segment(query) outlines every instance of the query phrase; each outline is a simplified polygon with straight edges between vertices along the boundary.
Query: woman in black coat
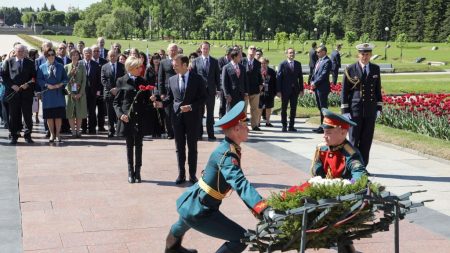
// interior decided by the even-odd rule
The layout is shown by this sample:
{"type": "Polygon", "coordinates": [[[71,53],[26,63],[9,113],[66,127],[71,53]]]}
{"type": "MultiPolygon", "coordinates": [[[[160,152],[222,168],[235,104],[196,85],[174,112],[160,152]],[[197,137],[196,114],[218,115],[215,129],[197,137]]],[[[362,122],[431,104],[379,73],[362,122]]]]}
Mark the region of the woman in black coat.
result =
{"type": "Polygon", "coordinates": [[[150,85],[147,86],[147,82],[140,75],[143,67],[142,62],[139,58],[131,56],[125,61],[125,68],[128,73],[116,80],[118,92],[114,99],[113,105],[118,118],[117,135],[126,137],[128,169],[128,183],[141,182],[141,177],[140,173],[142,164],[142,155],[143,137],[152,127],[155,120],[147,109],[150,105],[150,98],[151,94],[150,85]],[[133,150],[136,155],[133,157],[133,150]],[[132,161],[135,156],[135,162],[132,161]]]}
{"type": "MultiPolygon", "coordinates": [[[[149,84],[153,86],[157,87],[158,79],[158,73],[161,57],[157,52],[150,57],[150,61],[146,69],[144,77],[149,84]]],[[[165,112],[164,109],[153,108],[153,103],[149,108],[148,108],[150,112],[156,120],[154,125],[152,129],[150,129],[150,134],[155,138],[159,138],[164,131],[165,128],[164,123],[165,112]]],[[[159,94],[155,89],[154,94],[159,96],[159,94]]]]}
{"type": "Polygon", "coordinates": [[[267,127],[274,127],[270,122],[270,117],[272,110],[274,106],[274,98],[276,94],[276,72],[272,68],[268,67],[269,61],[267,58],[262,57],[260,58],[261,66],[261,73],[263,81],[263,89],[261,90],[260,97],[259,108],[262,114],[265,110],[265,118],[267,127]]]}

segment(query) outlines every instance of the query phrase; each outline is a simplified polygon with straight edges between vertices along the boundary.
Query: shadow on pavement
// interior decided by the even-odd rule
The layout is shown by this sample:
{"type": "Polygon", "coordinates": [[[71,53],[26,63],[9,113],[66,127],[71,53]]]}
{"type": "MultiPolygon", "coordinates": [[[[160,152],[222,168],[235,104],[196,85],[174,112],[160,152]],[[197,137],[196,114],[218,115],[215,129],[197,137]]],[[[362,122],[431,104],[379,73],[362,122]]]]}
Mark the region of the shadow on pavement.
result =
{"type": "Polygon", "coordinates": [[[372,173],[371,175],[376,178],[376,177],[383,178],[399,179],[408,180],[422,181],[441,182],[450,182],[450,177],[437,177],[417,176],[403,175],[383,174],[376,174],[372,173]]]}

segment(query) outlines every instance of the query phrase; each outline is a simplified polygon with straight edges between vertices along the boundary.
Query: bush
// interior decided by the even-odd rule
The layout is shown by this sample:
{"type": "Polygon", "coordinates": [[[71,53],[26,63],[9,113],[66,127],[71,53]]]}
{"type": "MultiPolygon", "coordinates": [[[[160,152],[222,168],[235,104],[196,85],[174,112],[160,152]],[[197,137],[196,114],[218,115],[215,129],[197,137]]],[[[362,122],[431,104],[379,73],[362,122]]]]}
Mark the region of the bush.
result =
{"type": "Polygon", "coordinates": [[[40,33],[43,35],[56,35],[56,33],[54,31],[50,30],[44,30],[40,33]]]}
{"type": "Polygon", "coordinates": [[[55,33],[57,34],[55,35],[67,35],[63,32],[61,31],[59,31],[55,33]]]}

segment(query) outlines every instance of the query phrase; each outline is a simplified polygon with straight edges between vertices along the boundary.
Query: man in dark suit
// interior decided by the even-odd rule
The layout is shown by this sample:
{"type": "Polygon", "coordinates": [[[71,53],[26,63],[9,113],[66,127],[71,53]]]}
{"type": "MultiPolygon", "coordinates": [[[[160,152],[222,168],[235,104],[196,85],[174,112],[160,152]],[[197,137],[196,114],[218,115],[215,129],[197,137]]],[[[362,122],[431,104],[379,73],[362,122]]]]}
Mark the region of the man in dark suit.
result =
{"type": "Polygon", "coordinates": [[[104,49],[105,41],[103,37],[99,37],[97,40],[97,46],[99,47],[100,57],[104,59],[107,59],[108,57],[108,51],[105,47],[104,49]]]}
{"type": "Polygon", "coordinates": [[[381,90],[380,67],[375,64],[369,62],[372,55],[373,44],[363,43],[356,47],[359,51],[358,55],[359,61],[350,65],[345,69],[343,79],[343,85],[341,95],[341,110],[344,116],[357,123],[357,126],[352,127],[349,132],[349,140],[353,146],[359,149],[361,153],[366,166],[369,161],[369,155],[373,137],[376,119],[381,115],[383,104],[381,90]]]}
{"type": "Polygon", "coordinates": [[[256,50],[255,46],[251,45],[248,49],[247,57],[244,58],[242,62],[246,70],[248,85],[248,102],[245,107],[244,111],[247,112],[247,106],[250,105],[251,122],[251,126],[252,130],[257,131],[261,131],[258,125],[259,120],[259,103],[260,93],[263,86],[261,71],[261,63],[255,59],[256,50]]]}
{"type": "MultiPolygon", "coordinates": [[[[158,72],[158,88],[161,95],[161,99],[164,99],[167,94],[168,90],[168,84],[169,78],[176,74],[173,68],[172,64],[172,60],[178,53],[178,46],[172,43],[168,45],[168,58],[161,60],[160,65],[158,72]]],[[[171,120],[172,116],[172,111],[167,106],[165,109],[166,116],[165,114],[165,121],[167,133],[167,139],[174,139],[174,132],[172,126],[171,120]]]]}
{"type": "Polygon", "coordinates": [[[9,117],[9,129],[11,137],[10,144],[15,145],[19,136],[22,126],[22,116],[25,124],[24,135],[26,143],[34,143],[31,137],[32,129],[33,125],[32,120],[32,107],[34,92],[34,87],[36,75],[36,69],[31,60],[25,57],[26,46],[18,43],[15,47],[15,57],[12,57],[3,63],[2,76],[5,87],[6,88],[4,98],[7,103],[8,101],[9,117]]]}
{"type": "Polygon", "coordinates": [[[60,58],[62,60],[62,64],[65,65],[71,63],[71,60],[67,54],[67,48],[66,44],[62,43],[61,42],[58,46],[57,51],[57,58],[60,58]]]}
{"type": "Polygon", "coordinates": [[[125,69],[123,64],[117,61],[118,55],[114,50],[110,50],[108,54],[109,63],[102,66],[101,73],[101,82],[103,86],[104,102],[105,100],[108,119],[108,137],[110,138],[114,136],[115,132],[115,125],[117,122],[117,117],[114,110],[113,104],[114,98],[117,95],[116,80],[124,75],[125,75],[125,69]]]}
{"type": "Polygon", "coordinates": [[[231,60],[228,64],[223,67],[222,72],[222,83],[226,101],[226,111],[228,111],[236,104],[240,101],[245,101],[245,99],[248,95],[248,86],[247,75],[245,67],[241,63],[241,54],[239,50],[233,49],[230,54],[231,60]]]}
{"type": "Polygon", "coordinates": [[[335,84],[337,83],[339,70],[341,66],[341,60],[340,51],[342,47],[342,44],[337,44],[336,49],[335,51],[334,49],[330,56],[332,63],[331,74],[332,72],[332,83],[335,84]]]}
{"type": "MultiPolygon", "coordinates": [[[[167,88],[167,95],[162,102],[155,102],[155,107],[169,107],[172,111],[173,115],[172,122],[174,131],[179,174],[175,183],[180,184],[186,181],[185,163],[186,161],[186,140],[188,147],[188,161],[190,182],[195,183],[198,181],[196,176],[197,164],[197,153],[198,129],[200,126],[201,108],[204,104],[207,97],[206,85],[203,78],[194,72],[188,71],[189,57],[179,54],[173,60],[173,65],[177,75],[170,77],[167,88]]],[[[155,95],[151,100],[156,101],[155,95]]]]}
{"type": "MultiPolygon", "coordinates": [[[[231,61],[231,57],[230,55],[233,48],[229,47],[226,51],[226,55],[218,59],[218,62],[220,74],[220,80],[222,80],[222,71],[223,67],[231,61]]],[[[220,89],[221,91],[219,97],[220,95],[220,102],[219,115],[219,119],[223,117],[224,114],[225,116],[226,110],[226,101],[225,96],[223,90],[223,84],[221,81],[220,85],[220,89]]]]}
{"type": "MultiPolygon", "coordinates": [[[[313,90],[314,90],[316,101],[317,106],[320,112],[321,118],[320,125],[324,124],[323,123],[324,116],[322,112],[322,108],[328,108],[328,96],[330,92],[330,86],[329,77],[332,65],[331,61],[327,55],[327,48],[324,46],[319,46],[317,49],[317,54],[319,58],[314,69],[314,73],[311,79],[311,85],[313,90]]],[[[322,134],[324,132],[323,128],[320,126],[312,131],[322,134]]]]}
{"type": "Polygon", "coordinates": [[[295,132],[297,131],[294,127],[298,100],[298,96],[303,94],[304,87],[303,86],[303,79],[301,63],[294,60],[295,56],[295,52],[293,48],[288,48],[286,52],[287,60],[280,63],[277,74],[277,96],[281,97],[282,103],[281,113],[282,123],[282,131],[287,133],[287,111],[288,103],[290,106],[290,112],[289,131],[295,132]]]}
{"type": "Polygon", "coordinates": [[[96,114],[96,105],[97,97],[101,96],[101,92],[103,88],[101,81],[101,70],[98,63],[92,60],[92,48],[84,48],[83,53],[84,57],[83,62],[86,69],[87,77],[86,94],[88,114],[88,120],[83,119],[82,126],[82,130],[83,134],[89,133],[90,134],[96,134],[97,119],[96,114]]]}
{"type": "MultiPolygon", "coordinates": [[[[103,88],[99,97],[98,95],[96,101],[97,113],[98,131],[106,131],[104,127],[105,123],[106,109],[106,105],[104,99],[103,88]]],[[[100,71],[102,67],[102,66],[109,62],[108,61],[100,56],[100,48],[96,45],[91,46],[92,52],[92,60],[98,63],[99,65],[100,71]]],[[[101,75],[101,71],[97,74],[101,75]]]]}
{"type": "MultiPolygon", "coordinates": [[[[214,112],[215,100],[216,96],[220,94],[220,72],[218,62],[217,60],[209,55],[210,49],[210,44],[206,41],[201,44],[201,49],[202,55],[193,60],[192,65],[191,71],[196,73],[203,77],[205,82],[207,91],[206,108],[207,113],[206,122],[206,127],[209,140],[216,140],[216,137],[214,135],[214,112]]],[[[200,117],[200,124],[199,137],[201,138],[203,134],[202,117],[200,117]]],[[[204,114],[204,107],[202,107],[201,114],[202,115],[204,114]]]]}
{"type": "Polygon", "coordinates": [[[316,63],[318,59],[318,57],[316,53],[316,50],[317,46],[316,42],[312,42],[312,46],[309,52],[309,64],[310,70],[308,78],[308,84],[310,84],[310,81],[314,72],[314,70],[316,63]]]}

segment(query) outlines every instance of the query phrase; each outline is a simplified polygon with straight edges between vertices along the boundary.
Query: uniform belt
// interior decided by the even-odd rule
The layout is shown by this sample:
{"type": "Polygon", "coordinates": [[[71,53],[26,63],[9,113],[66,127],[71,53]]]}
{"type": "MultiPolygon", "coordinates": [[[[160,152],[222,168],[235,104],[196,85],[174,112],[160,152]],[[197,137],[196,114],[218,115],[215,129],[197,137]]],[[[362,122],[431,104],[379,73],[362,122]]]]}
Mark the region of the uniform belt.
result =
{"type": "Polygon", "coordinates": [[[226,195],[221,193],[217,191],[211,187],[206,183],[204,181],[201,177],[198,182],[199,187],[204,191],[210,196],[220,201],[224,199],[226,195]]]}

